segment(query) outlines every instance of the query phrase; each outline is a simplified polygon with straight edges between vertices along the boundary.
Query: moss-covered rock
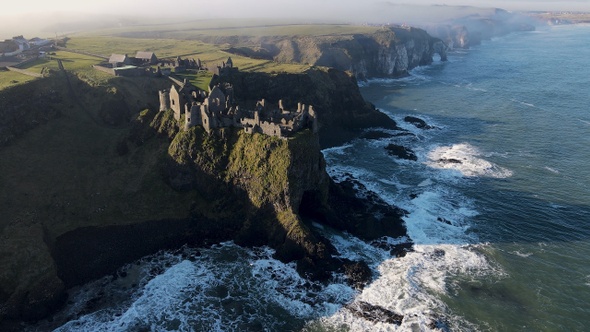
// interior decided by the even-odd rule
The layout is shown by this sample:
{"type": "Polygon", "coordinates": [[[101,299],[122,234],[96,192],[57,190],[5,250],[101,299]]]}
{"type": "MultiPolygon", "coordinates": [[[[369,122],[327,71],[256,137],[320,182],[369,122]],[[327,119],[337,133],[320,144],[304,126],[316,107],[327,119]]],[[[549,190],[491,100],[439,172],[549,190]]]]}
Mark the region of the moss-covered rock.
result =
{"type": "MultiPolygon", "coordinates": [[[[374,211],[367,207],[360,218],[343,216],[334,210],[344,206],[360,206],[353,194],[339,196],[326,172],[320,143],[323,138],[341,130],[346,133],[335,138],[325,138],[324,143],[337,143],[357,132],[363,125],[378,124],[383,116],[362,99],[353,78],[341,72],[317,70],[301,75],[238,74],[235,89],[241,101],[261,99],[268,92],[270,99],[313,104],[326,125],[317,135],[306,129],[287,139],[247,133],[237,128],[224,128],[208,133],[198,126],[181,131],[172,111],[157,112],[151,106],[133,115],[131,123],[108,127],[100,118],[100,103],[94,102],[110,95],[109,88],[100,86],[93,88],[83,82],[72,83],[77,96],[55,105],[65,105],[62,116],[25,133],[15,124],[19,137],[0,150],[0,202],[4,218],[0,223],[0,328],[4,319],[37,319],[54,309],[63,299],[64,289],[103,275],[124,263],[164,248],[176,247],[185,243],[203,245],[210,241],[233,240],[240,245],[268,245],[276,249],[277,257],[286,261],[297,260],[301,272],[314,278],[327,278],[340,264],[331,257],[336,250],[309,225],[310,218],[353,232],[374,236],[383,229],[378,221],[372,219],[368,225],[363,219],[374,211]],[[363,233],[366,225],[371,231],[363,233]]],[[[137,87],[121,85],[117,87],[131,108],[133,98],[139,97],[137,87]]]]}

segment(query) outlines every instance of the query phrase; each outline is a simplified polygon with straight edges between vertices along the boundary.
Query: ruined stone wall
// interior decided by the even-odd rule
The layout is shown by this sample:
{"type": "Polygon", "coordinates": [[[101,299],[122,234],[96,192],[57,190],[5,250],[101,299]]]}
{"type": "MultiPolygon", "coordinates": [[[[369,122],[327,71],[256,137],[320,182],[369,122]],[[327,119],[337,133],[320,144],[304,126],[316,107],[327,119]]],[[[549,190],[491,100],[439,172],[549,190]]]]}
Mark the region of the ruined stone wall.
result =
{"type": "Polygon", "coordinates": [[[180,92],[173,86],[169,94],[170,96],[170,107],[174,112],[174,116],[177,121],[179,121],[184,110],[183,108],[184,102],[185,104],[184,98],[180,92]]]}
{"type": "Polygon", "coordinates": [[[279,137],[283,137],[280,125],[270,122],[264,121],[260,123],[259,127],[263,134],[271,136],[279,137]]]}
{"type": "Polygon", "coordinates": [[[165,111],[169,109],[170,109],[170,99],[169,92],[166,90],[161,90],[160,92],[159,90],[160,112],[161,112],[165,111]]]}

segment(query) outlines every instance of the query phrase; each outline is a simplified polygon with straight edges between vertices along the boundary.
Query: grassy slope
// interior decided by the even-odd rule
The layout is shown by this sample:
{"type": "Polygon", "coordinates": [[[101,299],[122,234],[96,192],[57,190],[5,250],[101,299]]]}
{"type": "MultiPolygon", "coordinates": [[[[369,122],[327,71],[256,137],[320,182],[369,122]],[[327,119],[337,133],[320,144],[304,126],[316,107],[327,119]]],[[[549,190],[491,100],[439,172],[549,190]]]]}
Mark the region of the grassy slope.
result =
{"type": "MultiPolygon", "coordinates": [[[[75,228],[92,225],[100,225],[105,222],[122,224],[155,219],[186,217],[190,199],[166,186],[154,165],[166,154],[167,140],[152,140],[147,148],[139,149],[130,144],[131,152],[124,156],[119,156],[116,152],[117,144],[129,129],[107,127],[94,121],[88,114],[97,114],[101,101],[110,98],[109,93],[101,92],[87,93],[81,87],[79,93],[81,106],[69,100],[60,105],[62,116],[36,128],[0,150],[0,210],[3,214],[0,223],[0,263],[0,284],[5,290],[0,289],[0,295],[19,284],[24,286],[53,268],[43,238],[44,234],[52,238],[75,228]]],[[[141,96],[138,91],[142,89],[140,82],[134,81],[136,85],[128,84],[109,88],[123,90],[131,96],[141,96]]],[[[143,82],[152,85],[158,83],[143,82]]],[[[67,92],[65,85],[61,88],[67,92]]]]}
{"type": "MultiPolygon", "coordinates": [[[[285,72],[300,73],[309,68],[305,65],[278,63],[273,61],[253,59],[230,54],[222,50],[228,45],[215,45],[196,41],[204,36],[213,37],[219,37],[220,41],[229,37],[299,36],[349,35],[357,33],[371,33],[377,31],[376,27],[350,25],[342,24],[293,24],[270,21],[266,22],[242,20],[205,20],[182,23],[161,25],[160,24],[135,26],[76,34],[67,43],[67,48],[83,51],[108,57],[113,53],[134,55],[138,51],[154,51],[159,58],[174,58],[178,56],[194,58],[200,58],[207,66],[219,64],[231,56],[235,65],[244,71],[257,71],[271,73],[285,72]],[[136,36],[136,37],[121,37],[121,35],[136,36]]],[[[90,66],[100,63],[102,59],[59,50],[54,57],[62,59],[65,69],[76,72],[87,80],[100,85],[110,78],[107,74],[93,70],[90,66]]],[[[0,89],[34,80],[35,78],[12,72],[0,72],[0,89]]],[[[41,59],[22,68],[40,74],[44,67],[57,70],[57,62],[50,59],[41,59]]],[[[197,86],[207,88],[207,77],[189,77],[197,86]]]]}
{"type": "MultiPolygon", "coordinates": [[[[116,153],[116,146],[128,132],[128,127],[109,127],[96,120],[102,103],[122,94],[132,111],[138,111],[142,100],[154,94],[157,89],[169,87],[170,82],[165,79],[133,78],[114,78],[91,69],[91,65],[101,60],[97,58],[59,51],[55,56],[63,59],[67,70],[85,81],[72,80],[78,100],[69,98],[66,83],[58,88],[64,97],[59,105],[61,116],[31,130],[0,150],[0,239],[0,304],[17,288],[26,290],[45,276],[56,273],[44,238],[53,239],[61,234],[80,227],[107,224],[127,224],[141,221],[171,218],[185,218],[196,197],[175,191],[165,184],[156,165],[168,154],[168,141],[164,138],[151,140],[139,148],[129,143],[130,152],[122,157],[116,153]]],[[[217,47],[193,41],[119,38],[115,37],[87,36],[72,38],[67,47],[99,54],[132,53],[138,50],[153,50],[160,57],[182,55],[200,58],[204,61],[218,63],[229,56],[217,47]]],[[[283,171],[287,164],[284,142],[265,139],[272,144],[283,146],[271,154],[278,171],[276,181],[251,183],[251,199],[255,206],[266,202],[269,197],[283,194],[275,184],[285,182],[283,171]]],[[[233,56],[235,65],[246,71],[287,72],[302,72],[307,66],[282,64],[233,56]]],[[[264,151],[247,151],[261,137],[240,135],[242,150],[236,149],[234,153],[243,153],[245,158],[261,158],[264,151]]],[[[289,233],[299,233],[299,219],[290,210],[280,209],[278,218],[289,233]]],[[[25,69],[40,72],[45,68],[58,68],[54,60],[41,60],[30,65],[25,69]]],[[[243,167],[250,169],[252,165],[232,166],[232,173],[243,167]]],[[[269,178],[258,169],[255,173],[263,179],[269,178]]],[[[306,236],[304,231],[297,238],[306,236]]]]}
{"type": "Polygon", "coordinates": [[[218,19],[204,20],[166,24],[149,24],[107,29],[93,32],[92,35],[129,35],[158,36],[161,38],[184,39],[189,39],[199,35],[223,37],[232,36],[250,36],[254,37],[269,36],[279,36],[312,35],[312,36],[363,33],[367,33],[374,32],[377,28],[372,26],[331,23],[328,24],[292,22],[287,22],[284,20],[260,20],[234,19],[230,20],[218,19]]]}
{"type": "Polygon", "coordinates": [[[122,53],[133,55],[140,50],[153,51],[160,58],[175,58],[178,56],[185,58],[199,58],[204,62],[205,66],[217,65],[226,60],[230,55],[235,65],[244,71],[285,72],[301,72],[309,67],[295,64],[281,64],[266,60],[262,60],[252,59],[245,57],[233,55],[223,51],[221,46],[217,46],[196,41],[177,39],[139,38],[131,38],[108,36],[88,36],[74,36],[68,42],[67,47],[73,49],[108,56],[113,53],[122,53]]]}
{"type": "Polygon", "coordinates": [[[37,78],[29,76],[16,72],[8,71],[0,71],[0,90],[17,85],[26,83],[32,81],[37,78]]]}

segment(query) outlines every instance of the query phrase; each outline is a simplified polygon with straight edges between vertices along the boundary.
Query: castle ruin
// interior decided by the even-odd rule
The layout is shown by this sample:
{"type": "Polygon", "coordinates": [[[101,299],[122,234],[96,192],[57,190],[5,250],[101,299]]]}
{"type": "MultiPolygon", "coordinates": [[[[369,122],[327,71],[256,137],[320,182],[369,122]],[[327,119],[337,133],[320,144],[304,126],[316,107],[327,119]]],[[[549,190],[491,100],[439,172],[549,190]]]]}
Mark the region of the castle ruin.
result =
{"type": "Polygon", "coordinates": [[[173,84],[169,91],[165,90],[159,91],[160,111],[173,110],[175,118],[185,130],[198,125],[203,127],[207,133],[218,128],[230,127],[243,128],[246,133],[258,133],[283,138],[291,136],[298,131],[309,127],[314,133],[318,132],[317,114],[312,106],[298,103],[296,110],[288,110],[283,106],[283,101],[279,100],[278,105],[272,105],[265,100],[258,101],[252,110],[242,109],[234,100],[233,86],[227,83],[210,87],[208,93],[197,88],[185,80],[179,87],[173,84]],[[179,122],[184,118],[184,125],[179,122]]]}

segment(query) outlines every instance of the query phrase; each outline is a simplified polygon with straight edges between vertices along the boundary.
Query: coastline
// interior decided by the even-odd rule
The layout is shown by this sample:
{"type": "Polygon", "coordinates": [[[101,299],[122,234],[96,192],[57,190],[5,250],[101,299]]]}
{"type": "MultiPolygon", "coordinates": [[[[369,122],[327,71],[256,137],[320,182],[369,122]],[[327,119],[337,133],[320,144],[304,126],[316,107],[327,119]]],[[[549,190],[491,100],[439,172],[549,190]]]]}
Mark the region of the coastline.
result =
{"type": "MultiPolygon", "coordinates": [[[[147,232],[154,232],[155,235],[162,236],[165,238],[161,240],[154,240],[154,246],[148,250],[131,254],[131,256],[121,261],[122,263],[129,262],[129,260],[133,260],[138,258],[137,256],[147,253],[153,252],[158,246],[163,244],[165,247],[173,242],[172,246],[178,246],[180,242],[177,242],[185,236],[191,237],[195,235],[190,233],[195,230],[190,227],[199,227],[192,225],[187,225],[187,220],[178,221],[173,221],[173,223],[179,223],[182,225],[174,232],[178,231],[181,233],[175,233],[171,235],[170,234],[166,235],[165,232],[161,232],[161,229],[148,227],[147,229],[151,229],[147,232]],[[176,237],[180,235],[179,239],[176,237]]],[[[79,243],[87,243],[84,239],[88,239],[100,233],[95,233],[96,229],[84,229],[79,231],[85,235],[72,242],[64,249],[57,249],[55,252],[62,250],[60,255],[65,257],[72,249],[77,247],[76,241],[82,241],[79,243]]],[[[334,141],[330,141],[324,145],[328,146],[333,146],[340,141],[349,139],[354,136],[358,135],[358,131],[352,131],[344,136],[340,137],[334,141]]],[[[116,268],[115,264],[120,266],[119,262],[108,259],[110,264],[107,269],[101,270],[103,274],[104,271],[112,271],[116,268]]],[[[127,230],[121,231],[121,234],[128,234],[126,235],[122,235],[123,240],[127,235],[133,234],[132,235],[136,234],[133,230],[134,226],[130,226],[132,230],[127,230]]],[[[112,238],[112,244],[122,240],[117,236],[112,238]]],[[[73,282],[66,282],[66,285],[73,285],[77,283],[72,281],[73,282]]],[[[76,266],[70,262],[64,264],[74,266],[76,266]]],[[[84,257],[79,259],[80,262],[84,261],[84,257]]],[[[54,245],[50,242],[48,244],[50,247],[54,245]]],[[[105,239],[109,236],[103,234],[105,239]]],[[[112,245],[116,248],[117,246],[116,244],[112,245]]],[[[81,278],[84,280],[89,280],[86,278],[81,278]]],[[[99,274],[93,274],[94,277],[99,274]]],[[[346,89],[342,91],[346,93],[346,89]]],[[[138,243],[142,241],[139,239],[138,243]]],[[[146,222],[148,224],[152,222],[146,222]]],[[[228,235],[226,233],[222,235],[228,235]]],[[[108,240],[105,240],[108,244],[108,240]]],[[[220,239],[220,241],[224,239],[220,239]]]]}

